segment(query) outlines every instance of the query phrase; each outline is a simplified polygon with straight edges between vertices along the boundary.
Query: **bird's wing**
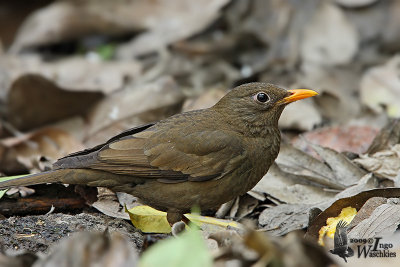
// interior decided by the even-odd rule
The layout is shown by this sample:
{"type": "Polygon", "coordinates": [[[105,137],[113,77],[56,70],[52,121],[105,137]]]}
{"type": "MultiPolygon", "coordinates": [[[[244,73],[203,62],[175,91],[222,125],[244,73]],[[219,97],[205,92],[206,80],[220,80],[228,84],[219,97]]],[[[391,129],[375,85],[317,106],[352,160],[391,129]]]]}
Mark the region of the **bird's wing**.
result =
{"type": "Polygon", "coordinates": [[[106,147],[113,142],[133,135],[144,131],[155,124],[147,124],[141,126],[129,129],[109,139],[106,143],[100,144],[92,148],[87,149],[70,154],[64,157],[59,159],[58,161],[54,163],[53,168],[55,169],[78,168],[89,168],[90,164],[97,160],[97,154],[102,148],[106,147]]]}
{"type": "Polygon", "coordinates": [[[342,253],[346,253],[348,246],[347,228],[347,224],[345,221],[341,220],[337,223],[336,230],[334,236],[334,250],[337,254],[342,253]]]}
{"type": "Polygon", "coordinates": [[[242,147],[240,139],[223,131],[191,131],[189,135],[186,131],[174,132],[172,140],[169,132],[159,131],[150,125],[147,127],[135,128],[110,140],[106,143],[95,148],[76,153],[59,160],[54,166],[58,168],[91,168],[117,174],[127,175],[145,179],[152,178],[167,183],[173,183],[187,181],[204,181],[219,178],[234,169],[238,162],[245,160],[245,151],[242,147]]]}
{"type": "Polygon", "coordinates": [[[152,142],[147,143],[144,152],[148,157],[151,166],[157,167],[162,170],[172,170],[184,174],[189,175],[187,179],[190,181],[203,181],[220,178],[225,174],[230,172],[245,161],[247,157],[240,138],[233,133],[219,130],[210,130],[206,131],[195,131],[188,133],[183,132],[180,134],[174,135],[174,139],[163,134],[154,136],[152,142]]]}
{"type": "Polygon", "coordinates": [[[73,168],[73,166],[70,167],[66,165],[74,165],[74,162],[77,157],[82,157],[86,155],[93,154],[91,153],[96,152],[105,146],[111,143],[120,139],[134,134],[139,133],[154,125],[154,123],[150,123],[148,124],[147,124],[132,128],[122,132],[108,140],[107,142],[96,146],[91,148],[72,153],[66,156],[61,158],[56,162],[55,162],[53,167],[58,168],[63,165],[63,167],[68,168],[73,168]]]}

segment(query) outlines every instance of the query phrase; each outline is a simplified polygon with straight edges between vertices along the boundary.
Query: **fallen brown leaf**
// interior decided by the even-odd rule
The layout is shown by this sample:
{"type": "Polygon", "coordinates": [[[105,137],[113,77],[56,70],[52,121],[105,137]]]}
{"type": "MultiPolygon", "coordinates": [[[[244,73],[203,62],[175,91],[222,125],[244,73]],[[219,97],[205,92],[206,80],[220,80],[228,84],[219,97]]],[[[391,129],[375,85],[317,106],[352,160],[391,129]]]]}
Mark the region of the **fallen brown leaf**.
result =
{"type": "Polygon", "coordinates": [[[368,126],[355,126],[351,125],[349,126],[334,126],[316,129],[316,130],[303,133],[300,137],[296,137],[292,142],[294,146],[298,147],[314,156],[316,156],[309,144],[310,143],[333,149],[338,152],[351,152],[357,154],[365,153],[369,146],[378,132],[376,128],[368,126]]]}
{"type": "Polygon", "coordinates": [[[374,173],[378,177],[388,179],[395,181],[400,172],[400,144],[397,144],[387,150],[384,150],[370,155],[364,154],[366,155],[360,155],[360,158],[353,160],[362,166],[367,170],[374,173]]]}
{"type": "Polygon", "coordinates": [[[355,28],[347,18],[340,8],[329,2],[320,2],[318,10],[314,15],[310,23],[304,28],[304,34],[301,45],[301,54],[302,58],[306,63],[310,63],[318,65],[337,65],[349,63],[358,51],[358,34],[355,28]],[[335,25],[335,27],[331,27],[328,25],[335,25]],[[339,32],[341,37],[339,39],[338,37],[339,32]]]}
{"type": "Polygon", "coordinates": [[[53,161],[70,153],[75,152],[84,148],[83,145],[70,135],[67,133],[61,130],[53,128],[44,128],[21,136],[4,139],[0,141],[0,149],[1,153],[0,158],[0,162],[1,171],[8,173],[19,173],[29,171],[34,166],[30,165],[24,165],[18,158],[25,158],[28,162],[38,162],[41,157],[45,157],[53,161]]]}
{"type": "Polygon", "coordinates": [[[319,229],[326,224],[326,219],[330,217],[336,217],[340,212],[344,208],[350,206],[359,210],[367,201],[369,199],[373,197],[382,197],[389,198],[396,197],[396,198],[400,197],[400,188],[386,188],[382,189],[376,189],[365,191],[350,197],[341,198],[336,201],[328,208],[318,215],[314,220],[309,226],[306,234],[306,238],[311,240],[317,243],[319,229]]]}
{"type": "Polygon", "coordinates": [[[134,126],[156,121],[174,114],[179,111],[185,97],[173,79],[169,77],[162,77],[151,83],[136,85],[126,88],[111,95],[100,102],[92,108],[88,116],[89,126],[86,138],[86,145],[91,146],[107,141],[110,137],[134,126]]]}
{"type": "Polygon", "coordinates": [[[362,103],[378,113],[384,111],[391,117],[395,118],[400,116],[400,86],[399,71],[398,67],[400,63],[400,56],[397,55],[392,57],[389,61],[382,65],[371,68],[363,75],[360,86],[360,97],[362,103]]]}
{"type": "Polygon", "coordinates": [[[49,80],[41,76],[32,74],[28,74],[20,77],[12,84],[7,97],[7,115],[9,122],[19,129],[26,130],[39,127],[71,116],[84,114],[91,106],[103,98],[103,94],[99,92],[73,92],[62,89],[49,80]]]}

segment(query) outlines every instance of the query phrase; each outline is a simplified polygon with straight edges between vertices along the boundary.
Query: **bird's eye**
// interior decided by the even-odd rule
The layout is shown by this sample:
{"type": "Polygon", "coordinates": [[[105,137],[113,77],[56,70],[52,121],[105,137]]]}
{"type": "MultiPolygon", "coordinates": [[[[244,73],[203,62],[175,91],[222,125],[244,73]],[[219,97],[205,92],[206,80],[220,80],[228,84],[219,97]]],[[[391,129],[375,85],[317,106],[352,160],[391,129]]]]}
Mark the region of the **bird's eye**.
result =
{"type": "Polygon", "coordinates": [[[259,102],[264,103],[268,101],[269,101],[269,97],[266,93],[262,92],[257,93],[254,97],[256,101],[257,100],[259,102]]]}

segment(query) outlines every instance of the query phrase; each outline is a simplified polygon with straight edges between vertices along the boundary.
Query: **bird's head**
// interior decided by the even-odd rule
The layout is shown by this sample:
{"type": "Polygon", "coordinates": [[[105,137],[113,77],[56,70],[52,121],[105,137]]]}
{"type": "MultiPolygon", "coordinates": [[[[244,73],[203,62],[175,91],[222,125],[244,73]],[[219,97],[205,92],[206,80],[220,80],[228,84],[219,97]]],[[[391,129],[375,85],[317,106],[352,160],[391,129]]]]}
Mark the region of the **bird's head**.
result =
{"type": "Polygon", "coordinates": [[[223,113],[230,122],[233,123],[254,129],[261,129],[270,126],[277,127],[279,118],[283,110],[286,105],[295,101],[317,95],[316,91],[305,89],[300,89],[286,90],[275,85],[267,83],[249,83],[237,87],[232,90],[221,99],[213,108],[223,113]]]}

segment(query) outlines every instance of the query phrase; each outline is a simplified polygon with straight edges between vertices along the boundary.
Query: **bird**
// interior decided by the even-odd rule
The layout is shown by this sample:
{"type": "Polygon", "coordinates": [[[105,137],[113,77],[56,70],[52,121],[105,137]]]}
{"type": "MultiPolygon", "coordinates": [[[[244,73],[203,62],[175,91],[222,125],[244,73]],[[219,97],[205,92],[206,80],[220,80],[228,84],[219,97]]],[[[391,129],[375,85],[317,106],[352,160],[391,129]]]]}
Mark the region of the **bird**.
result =
{"type": "Polygon", "coordinates": [[[353,249],[348,246],[348,237],[347,235],[348,225],[344,220],[340,220],[337,224],[336,226],[336,230],[334,236],[334,249],[329,251],[333,254],[335,254],[343,258],[346,263],[347,261],[346,257],[351,257],[355,254],[354,253],[353,249]]]}
{"type": "Polygon", "coordinates": [[[0,188],[48,183],[74,184],[108,188],[115,192],[125,192],[137,197],[145,204],[159,210],[167,212],[167,221],[171,224],[184,220],[183,214],[189,212],[192,207],[197,207],[203,210],[213,209],[251,190],[267,172],[279,152],[281,138],[278,123],[279,118],[286,105],[295,101],[317,95],[315,91],[308,89],[297,89],[287,90],[269,83],[254,82],[241,85],[231,90],[213,106],[209,108],[181,113],[157,122],[144,125],[127,130],[113,137],[103,144],[65,156],[54,163],[52,170],[7,181],[0,181],[0,188]]]}

